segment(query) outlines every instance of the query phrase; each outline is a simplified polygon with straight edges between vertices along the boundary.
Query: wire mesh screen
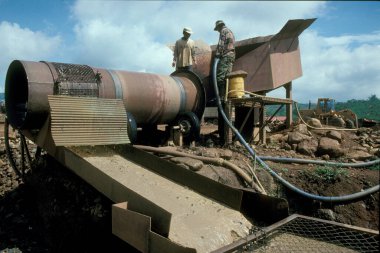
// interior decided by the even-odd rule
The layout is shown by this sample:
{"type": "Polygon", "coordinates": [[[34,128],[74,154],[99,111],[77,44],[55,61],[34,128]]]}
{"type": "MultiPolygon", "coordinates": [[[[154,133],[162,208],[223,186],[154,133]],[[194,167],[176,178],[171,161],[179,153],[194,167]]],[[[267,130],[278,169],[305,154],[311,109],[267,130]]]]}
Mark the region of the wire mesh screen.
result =
{"type": "Polygon", "coordinates": [[[59,63],[52,63],[57,72],[58,76],[57,80],[55,80],[54,94],[57,95],[78,96],[81,97],[98,97],[99,93],[99,88],[100,76],[94,73],[93,69],[86,65],[69,64],[59,63]]]}
{"type": "Polygon", "coordinates": [[[326,222],[322,222],[317,220],[298,217],[284,224],[273,230],[266,233],[260,233],[261,235],[243,247],[239,252],[335,252],[379,252],[379,235],[353,229],[343,226],[326,222]]]}

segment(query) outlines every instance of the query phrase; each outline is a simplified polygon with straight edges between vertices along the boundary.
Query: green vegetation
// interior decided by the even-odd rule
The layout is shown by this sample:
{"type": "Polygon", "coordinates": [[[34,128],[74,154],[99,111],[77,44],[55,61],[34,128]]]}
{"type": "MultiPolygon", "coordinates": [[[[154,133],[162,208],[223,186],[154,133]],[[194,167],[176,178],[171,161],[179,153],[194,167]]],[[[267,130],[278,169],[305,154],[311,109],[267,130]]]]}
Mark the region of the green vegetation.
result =
{"type": "Polygon", "coordinates": [[[377,165],[374,165],[367,167],[367,169],[372,170],[380,170],[380,164],[375,164],[377,165]]]}
{"type": "Polygon", "coordinates": [[[341,102],[337,102],[336,105],[336,109],[337,111],[345,109],[350,109],[355,113],[357,114],[358,118],[364,118],[376,120],[380,121],[380,99],[375,96],[377,95],[372,95],[366,100],[357,100],[353,99],[343,103],[341,102]]]}
{"type": "Polygon", "coordinates": [[[287,168],[283,168],[280,170],[284,173],[288,173],[288,169],[287,168]]]}
{"type": "Polygon", "coordinates": [[[325,181],[332,183],[336,181],[341,176],[346,176],[348,175],[348,171],[344,169],[337,167],[324,166],[322,167],[317,167],[313,173],[314,176],[322,179],[325,181]]]}
{"type": "MultiPolygon", "coordinates": [[[[365,118],[373,120],[380,121],[380,99],[375,96],[377,95],[372,95],[366,100],[360,100],[352,99],[345,102],[336,102],[336,107],[335,105],[337,111],[345,109],[349,109],[353,111],[353,112],[357,114],[358,119],[365,118]]],[[[266,106],[266,115],[271,116],[278,109],[279,105],[266,106]]],[[[277,116],[286,116],[285,106],[277,113],[276,117],[277,116]]],[[[298,104],[299,109],[307,109],[309,106],[309,104],[298,104]]],[[[297,120],[298,116],[294,108],[293,107],[293,118],[297,120]]],[[[311,108],[315,108],[316,106],[315,102],[311,104],[311,108]]]]}

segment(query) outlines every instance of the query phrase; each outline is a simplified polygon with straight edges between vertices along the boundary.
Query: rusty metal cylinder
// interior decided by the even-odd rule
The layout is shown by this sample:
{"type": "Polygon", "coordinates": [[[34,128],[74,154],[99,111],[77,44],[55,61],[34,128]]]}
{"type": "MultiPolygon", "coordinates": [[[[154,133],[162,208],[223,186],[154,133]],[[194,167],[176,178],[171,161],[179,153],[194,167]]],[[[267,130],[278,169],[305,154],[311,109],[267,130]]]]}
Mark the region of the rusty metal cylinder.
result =
{"type": "Polygon", "coordinates": [[[201,119],[205,106],[205,92],[200,80],[193,72],[174,73],[170,76],[146,73],[96,68],[84,65],[44,62],[36,62],[15,60],[9,66],[6,78],[5,91],[5,97],[6,111],[9,122],[14,128],[27,129],[40,128],[45,121],[49,113],[48,95],[93,96],[103,98],[122,99],[127,112],[132,113],[138,125],[148,125],[169,124],[175,120],[178,115],[184,112],[193,112],[201,119]]]}

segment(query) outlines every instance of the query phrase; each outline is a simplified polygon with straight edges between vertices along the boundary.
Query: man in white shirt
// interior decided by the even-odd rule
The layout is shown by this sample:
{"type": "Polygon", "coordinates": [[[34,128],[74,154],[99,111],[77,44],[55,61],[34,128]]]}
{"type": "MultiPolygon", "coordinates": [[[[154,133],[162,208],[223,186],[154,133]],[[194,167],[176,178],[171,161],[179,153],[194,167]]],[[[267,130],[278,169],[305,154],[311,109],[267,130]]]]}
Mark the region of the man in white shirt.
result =
{"type": "Polygon", "coordinates": [[[183,31],[183,37],[180,39],[176,41],[173,56],[173,61],[172,66],[177,68],[175,69],[179,70],[192,70],[192,65],[196,63],[195,58],[194,45],[194,41],[190,39],[192,32],[191,28],[184,28],[183,31]]]}

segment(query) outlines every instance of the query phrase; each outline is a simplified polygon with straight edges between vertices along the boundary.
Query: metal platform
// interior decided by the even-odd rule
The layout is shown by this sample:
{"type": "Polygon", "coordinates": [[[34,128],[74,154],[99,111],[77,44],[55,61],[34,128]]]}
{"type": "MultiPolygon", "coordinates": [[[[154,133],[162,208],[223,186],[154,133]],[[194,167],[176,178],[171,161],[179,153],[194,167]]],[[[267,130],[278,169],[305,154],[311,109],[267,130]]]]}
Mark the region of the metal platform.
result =
{"type": "Polygon", "coordinates": [[[276,105],[287,104],[291,104],[294,102],[290,99],[278,98],[263,96],[259,96],[255,97],[250,97],[244,98],[246,97],[240,98],[232,98],[228,100],[235,106],[248,106],[250,107],[268,105],[276,105]]]}
{"type": "MultiPolygon", "coordinates": [[[[278,98],[263,96],[255,96],[253,97],[231,98],[226,101],[225,106],[225,113],[228,118],[233,121],[235,126],[246,140],[248,142],[254,141],[255,142],[266,143],[266,136],[265,127],[282,107],[285,105],[291,106],[294,101],[290,99],[278,98]],[[265,117],[265,105],[281,105],[275,113],[270,118],[266,123],[265,117]]],[[[234,139],[230,128],[224,124],[224,136],[223,138],[225,143],[232,143],[234,139]]]]}

